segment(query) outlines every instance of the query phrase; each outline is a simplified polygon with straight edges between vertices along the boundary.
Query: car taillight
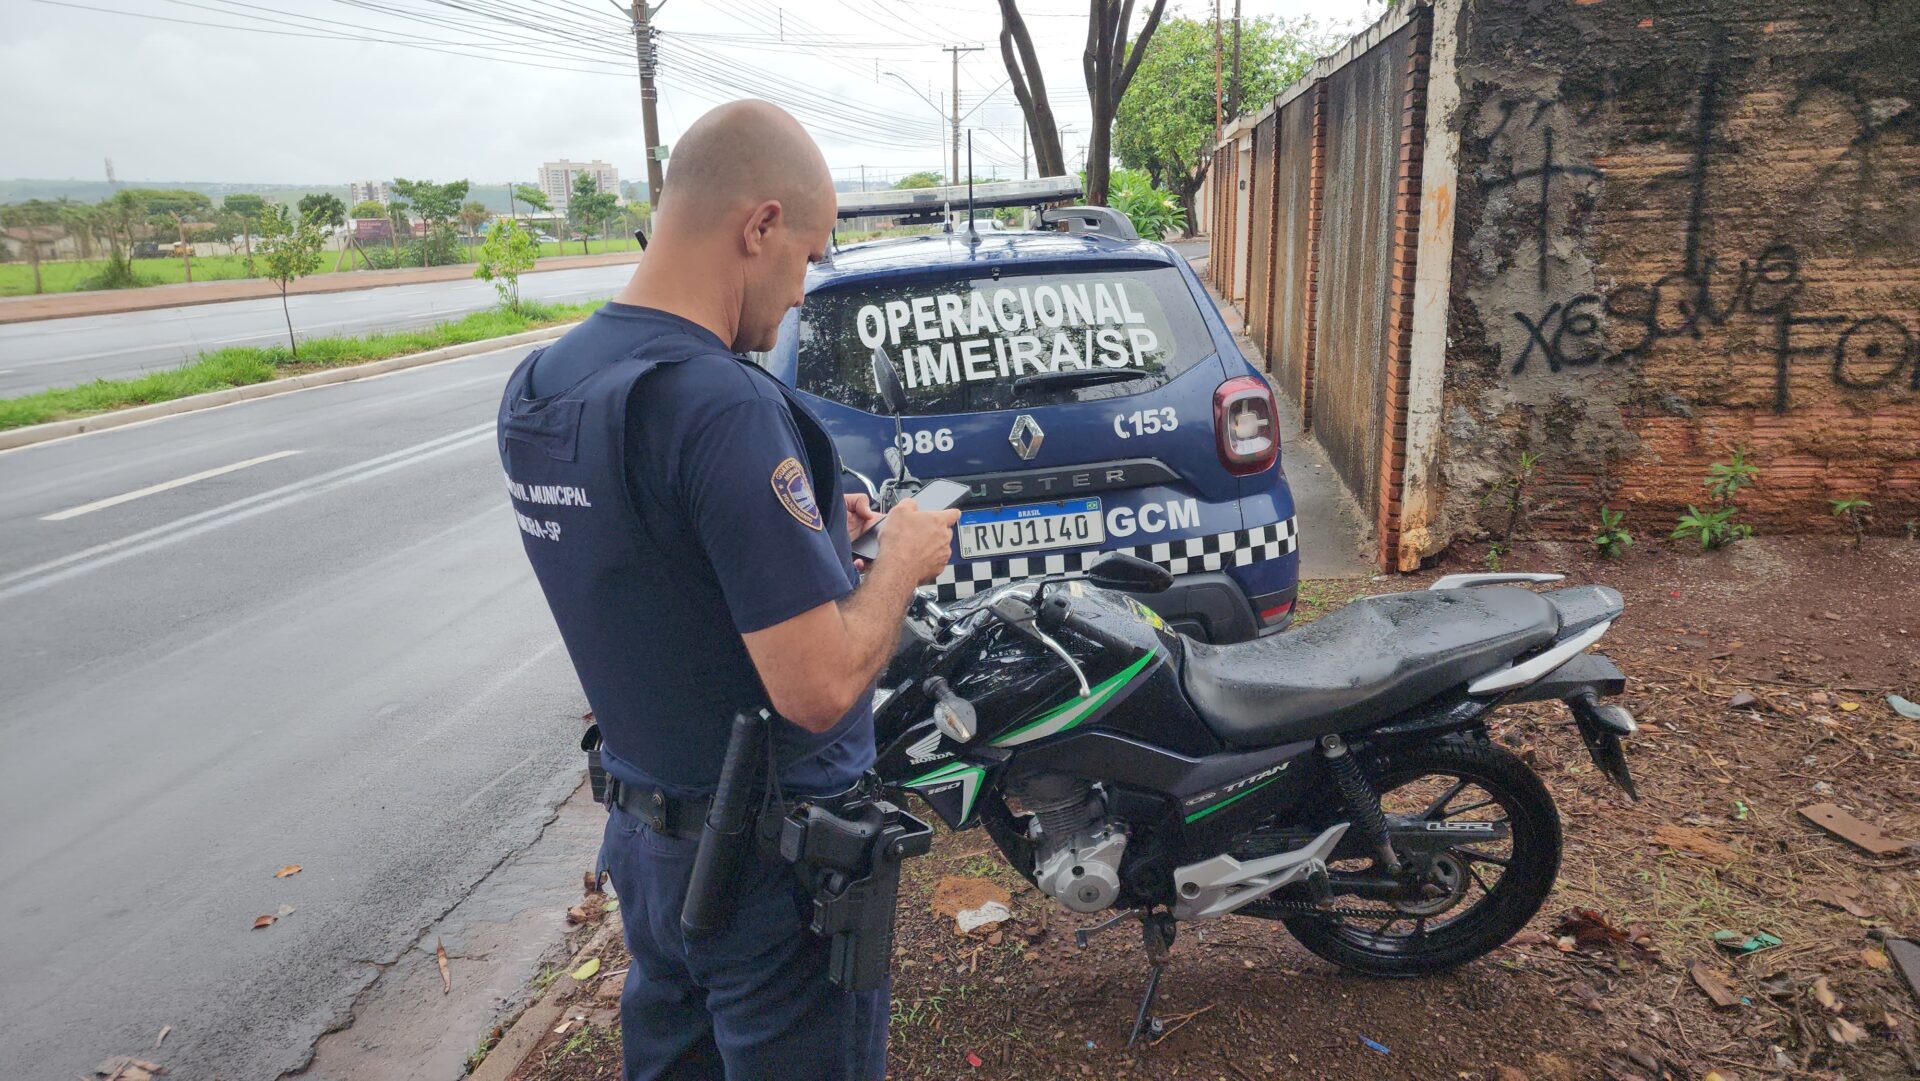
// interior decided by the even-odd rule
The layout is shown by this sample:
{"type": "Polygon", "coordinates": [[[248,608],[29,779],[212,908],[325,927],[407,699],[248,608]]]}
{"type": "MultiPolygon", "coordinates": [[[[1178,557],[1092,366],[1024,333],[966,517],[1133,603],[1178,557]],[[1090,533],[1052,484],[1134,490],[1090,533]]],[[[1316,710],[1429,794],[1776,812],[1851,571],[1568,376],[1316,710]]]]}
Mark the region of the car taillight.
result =
{"type": "Polygon", "coordinates": [[[1219,385],[1214,397],[1214,420],[1219,458],[1231,474],[1242,476],[1259,473],[1272,465],[1278,455],[1277,408],[1270,389],[1264,381],[1256,377],[1241,376],[1219,385]]]}

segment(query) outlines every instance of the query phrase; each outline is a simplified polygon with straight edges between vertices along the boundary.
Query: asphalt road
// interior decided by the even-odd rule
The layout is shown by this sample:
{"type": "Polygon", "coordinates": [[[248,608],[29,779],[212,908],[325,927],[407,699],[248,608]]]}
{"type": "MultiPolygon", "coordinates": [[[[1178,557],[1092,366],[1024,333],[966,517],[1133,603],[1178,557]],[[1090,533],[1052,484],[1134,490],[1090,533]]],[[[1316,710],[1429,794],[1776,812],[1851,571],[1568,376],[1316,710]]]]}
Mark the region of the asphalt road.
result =
{"type": "MultiPolygon", "coordinates": [[[[0,325],[0,398],[104,378],[122,378],[180,365],[208,350],[234,345],[259,345],[285,341],[286,323],[278,299],[257,299],[115,314],[0,325]]],[[[499,301],[491,285],[476,279],[290,297],[289,307],[297,338],[370,332],[430,325],[495,305],[499,301]]],[[[529,274],[521,280],[524,299],[554,302],[602,298],[615,293],[633,272],[631,263],[529,274]]]]}
{"type": "Polygon", "coordinates": [[[301,1065],[326,1029],[345,1023],[356,996],[514,851],[531,844],[579,780],[582,696],[520,548],[491,440],[497,391],[524,347],[0,453],[0,620],[0,958],[0,1076],[72,1079],[113,1053],[156,1057],[178,1077],[267,1079],[301,1065]],[[233,466],[242,467],[114,503],[121,496],[233,466]],[[254,921],[291,908],[264,930],[254,921]]]}

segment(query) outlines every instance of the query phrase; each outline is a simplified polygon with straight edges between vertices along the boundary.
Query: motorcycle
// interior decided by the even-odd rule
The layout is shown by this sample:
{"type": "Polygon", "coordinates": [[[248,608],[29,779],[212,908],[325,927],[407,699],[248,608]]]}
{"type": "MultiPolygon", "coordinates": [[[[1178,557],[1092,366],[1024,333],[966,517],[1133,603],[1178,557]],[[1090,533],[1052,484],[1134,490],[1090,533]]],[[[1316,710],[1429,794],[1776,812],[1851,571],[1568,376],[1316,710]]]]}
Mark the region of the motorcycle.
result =
{"type": "MultiPolygon", "coordinates": [[[[909,607],[900,647],[875,688],[876,771],[886,791],[915,794],[955,832],[980,827],[1027,882],[1076,914],[1110,914],[1075,939],[1139,918],[1151,968],[1129,1044],[1146,1032],[1164,958],[1179,926],[1233,914],[1280,921],[1309,951],[1339,966],[1375,976],[1408,977],[1450,969],[1496,949],[1535,916],[1554,884],[1561,856],[1561,823],[1550,793],[1524,761],[1488,737],[1493,711],[1520,702],[1563,701],[1600,773],[1634,797],[1621,741],[1636,730],[1629,711],[1605,700],[1624,691],[1624,674],[1603,654],[1588,652],[1624,610],[1620,593],[1598,584],[1539,592],[1517,586],[1560,581],[1554,574],[1451,574],[1424,591],[1366,597],[1300,628],[1234,645],[1208,646],[1173,632],[1140,600],[1172,585],[1166,568],[1116,552],[1083,571],[1005,584],[944,607],[923,592],[909,607]]],[[[916,487],[897,454],[892,478],[875,492],[884,508],[916,487]]],[[[874,362],[883,401],[902,397],[883,356],[874,362]]]]}

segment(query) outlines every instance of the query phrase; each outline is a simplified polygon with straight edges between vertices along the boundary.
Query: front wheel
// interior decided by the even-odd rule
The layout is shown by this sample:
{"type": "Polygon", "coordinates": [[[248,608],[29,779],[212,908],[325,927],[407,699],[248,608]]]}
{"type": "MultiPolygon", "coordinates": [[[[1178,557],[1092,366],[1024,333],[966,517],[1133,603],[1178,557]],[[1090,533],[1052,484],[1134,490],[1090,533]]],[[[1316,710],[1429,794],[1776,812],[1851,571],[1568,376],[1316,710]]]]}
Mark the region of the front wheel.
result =
{"type": "MultiPolygon", "coordinates": [[[[1335,905],[1347,911],[1365,910],[1368,916],[1284,916],[1286,928],[1312,953],[1342,967],[1381,977],[1410,977],[1453,968],[1499,947],[1526,925],[1544,903],[1556,880],[1561,851],[1561,825],[1550,795],[1534,772],[1514,755],[1487,741],[1451,738],[1389,754],[1377,763],[1372,778],[1389,819],[1506,822],[1511,837],[1497,842],[1455,845],[1436,857],[1428,877],[1439,894],[1421,902],[1334,898],[1335,905]]],[[[1332,871],[1360,870],[1357,860],[1353,866],[1334,865],[1332,871]]]]}

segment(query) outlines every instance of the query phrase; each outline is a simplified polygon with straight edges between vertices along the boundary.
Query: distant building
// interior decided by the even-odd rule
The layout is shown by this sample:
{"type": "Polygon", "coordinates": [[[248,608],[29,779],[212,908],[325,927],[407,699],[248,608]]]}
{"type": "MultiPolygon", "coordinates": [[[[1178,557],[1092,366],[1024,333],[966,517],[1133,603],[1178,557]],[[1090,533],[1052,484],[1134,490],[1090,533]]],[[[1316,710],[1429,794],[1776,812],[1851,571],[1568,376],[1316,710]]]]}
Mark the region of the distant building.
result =
{"type": "Polygon", "coordinates": [[[600,191],[621,194],[618,170],[609,164],[596,159],[588,164],[564,160],[543,163],[538,170],[538,186],[545,195],[555,212],[564,213],[567,207],[575,177],[582,172],[594,175],[600,191]]]}
{"type": "Polygon", "coordinates": [[[373,201],[385,205],[391,202],[388,182],[368,180],[353,182],[349,185],[350,196],[348,206],[352,206],[367,201],[373,201]]]}

